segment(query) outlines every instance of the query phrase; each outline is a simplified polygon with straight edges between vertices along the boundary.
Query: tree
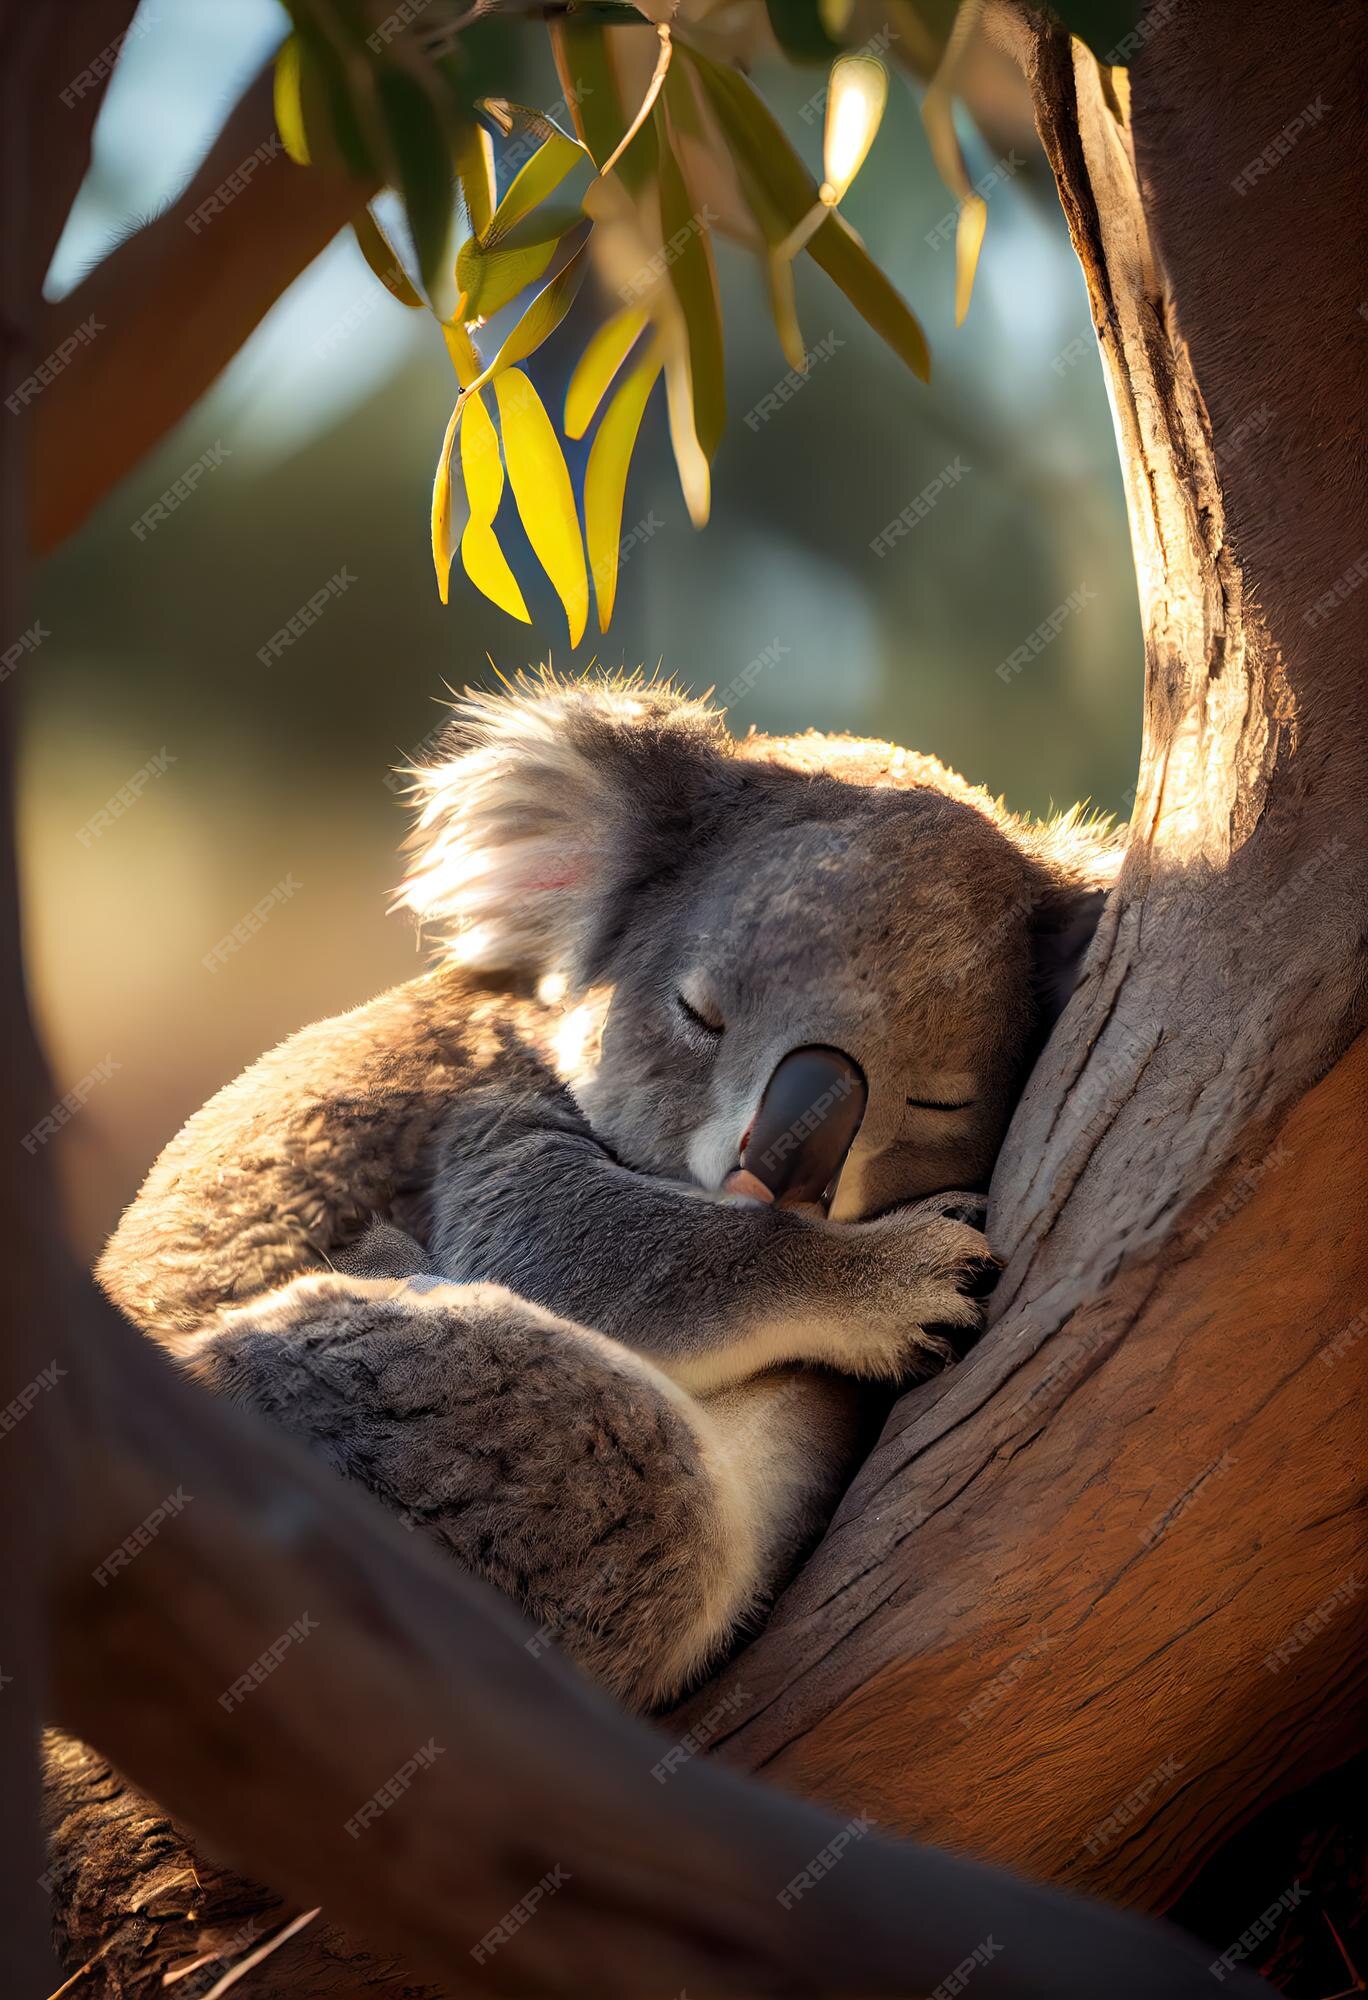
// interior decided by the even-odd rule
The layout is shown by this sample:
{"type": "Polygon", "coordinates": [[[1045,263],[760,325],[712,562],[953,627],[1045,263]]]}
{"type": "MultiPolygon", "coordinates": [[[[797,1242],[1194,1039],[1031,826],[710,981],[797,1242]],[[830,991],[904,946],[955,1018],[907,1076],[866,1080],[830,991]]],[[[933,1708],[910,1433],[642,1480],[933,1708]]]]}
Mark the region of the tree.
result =
{"type": "MultiPolygon", "coordinates": [[[[1361,1176],[1364,743],[1349,721],[1363,601],[1362,328],[1349,226],[1365,133],[1349,6],[1330,3],[1299,22],[1294,46],[1270,0],[1159,0],[1133,32],[1129,70],[1106,68],[1048,18],[1001,6],[989,25],[1022,66],[1092,299],[1123,457],[1146,636],[1146,737],[1126,865],[1083,982],[1025,1092],[993,1182],[994,1244],[1008,1254],[989,1332],[966,1364],[902,1398],[834,1524],[756,1644],[680,1715],[731,1764],[898,1831],[1157,1908],[1263,1799],[1353,1750],[1361,1641],[1354,1568],[1363,1471],[1350,1387],[1363,1370],[1363,1255],[1348,1226],[1361,1176]]],[[[474,1939],[558,1864],[589,1890],[549,1900],[518,1948],[480,1975],[524,1989],[587,1981],[616,1991],[934,1986],[971,1948],[980,1884],[937,1857],[857,1839],[816,1897],[777,1915],[774,1892],[840,1831],[840,1822],[694,1758],[662,1801],[642,1732],[568,1677],[527,1662],[512,1615],[470,1580],[440,1573],[371,1510],[173,1379],[68,1269],[52,1207],[28,1158],[11,1161],[17,1379],[67,1372],[4,1442],[6,1552],[23,1584],[5,1608],[5,1656],[51,1660],[54,1712],[281,1893],[346,1908],[355,1928],[464,1988],[474,1939]],[[322,1706],[328,1728],[273,1702],[219,1730],[216,1693],[309,1596],[342,1634],[350,1672],[322,1706]],[[451,1749],[363,1851],[339,1831],[358,1801],[349,1746],[361,1725],[401,1763],[431,1738],[451,1749]],[[91,1592],[91,1568],[182,1484],[197,1497],[181,1536],[153,1538],[117,1595],[91,1592]]],[[[183,410],[296,270],[371,190],[317,168],[295,179],[286,241],[265,261],[235,204],[210,250],[164,217],[90,278],[115,328],[187,295],[186,257],[222,260],[231,321],[169,381],[120,398],[106,451],[86,375],[63,373],[3,434],[2,630],[18,633],[25,544],[55,536],[183,410]],[[50,467],[81,466],[65,499],[50,467]]],[[[57,349],[33,324],[43,268],[82,168],[93,101],[56,133],[34,113],[123,31],[130,9],[102,0],[62,14],[6,0],[7,180],[31,195],[5,250],[5,380],[57,349]]],[[[1117,1916],[1060,1909],[997,1884],[991,1924],[1012,1931],[1022,1990],[1069,1991],[1048,1925],[1078,1924],[1079,1990],[1119,1990],[1117,1916]]],[[[30,1668],[5,1692],[10,1796],[33,1806],[32,1727],[47,1698],[30,1668]]],[[[5,997],[15,1102],[45,1110],[15,949],[5,997]]],[[[38,1990],[34,1836],[7,1874],[21,1974],[38,1990]]],[[[1187,1990],[1161,1936],[1122,1937],[1142,1990],[1187,1990]]],[[[243,155],[232,120],[198,198],[243,155]]],[[[120,334],[110,364],[134,370],[136,339],[120,334]]]]}

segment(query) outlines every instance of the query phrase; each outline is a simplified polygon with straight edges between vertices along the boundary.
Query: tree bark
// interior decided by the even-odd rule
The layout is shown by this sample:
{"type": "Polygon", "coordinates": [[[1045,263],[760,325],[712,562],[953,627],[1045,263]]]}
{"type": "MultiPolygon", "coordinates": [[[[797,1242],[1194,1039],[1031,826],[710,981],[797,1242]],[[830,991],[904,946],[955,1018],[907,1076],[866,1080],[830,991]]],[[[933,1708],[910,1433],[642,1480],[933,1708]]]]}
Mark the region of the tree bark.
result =
{"type": "Polygon", "coordinates": [[[1365,1301],[1362,953],[1367,757],[1354,713],[1364,594],[1361,269],[1342,232],[1362,219],[1363,102],[1351,7],[1314,9],[1290,42],[1277,6],[1162,4],[1128,81],[1034,17],[1007,15],[1089,290],[1121,443],[1146,638],[1145,742],[1128,854],[1085,977],[1028,1086],[993,1178],[989,1238],[1007,1259],[988,1334],[966,1363],[901,1400],[828,1535],[755,1646],[685,1713],[747,1689],[722,1752],[729,1762],[838,1805],[858,1800],[898,1829],[1118,1898],[1163,1908],[1218,1843],[1263,1803],[1361,1744],[1363,1431],[1365,1301]],[[1276,1651],[1327,1600],[1324,1626],[1288,1666],[1276,1651]]]}
{"type": "Polygon", "coordinates": [[[35,405],[31,546],[36,556],[48,553],[81,525],[91,510],[198,401],[292,282],[376,190],[317,163],[302,171],[283,152],[272,109],[272,64],[268,64],[245,91],[187,189],[172,206],[113,250],[79,286],[45,313],[42,352],[91,319],[100,328],[90,347],[88,364],[69,367],[35,405]]]}

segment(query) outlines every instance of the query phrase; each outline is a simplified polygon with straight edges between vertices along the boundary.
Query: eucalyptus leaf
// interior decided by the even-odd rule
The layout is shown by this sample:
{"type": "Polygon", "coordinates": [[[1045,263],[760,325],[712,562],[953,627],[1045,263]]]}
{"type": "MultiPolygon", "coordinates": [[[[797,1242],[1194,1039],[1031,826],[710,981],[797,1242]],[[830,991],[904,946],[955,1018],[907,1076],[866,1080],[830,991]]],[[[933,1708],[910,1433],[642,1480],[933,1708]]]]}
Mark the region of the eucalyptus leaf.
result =
{"type": "Polygon", "coordinates": [[[540,142],[516,174],[499,203],[487,228],[481,235],[482,247],[497,247],[517,224],[527,217],[555,191],[576,166],[586,161],[584,148],[556,131],[540,142]]]}
{"type": "Polygon", "coordinates": [[[452,511],[451,458],[462,407],[458,399],[445,431],[436,468],[431,506],[431,545],[440,598],[444,605],[448,600],[449,574],[454,550],[452,538],[452,511]]]}
{"type": "Polygon", "coordinates": [[[426,310],[426,302],[412,284],[398,255],[368,206],[364,206],[352,219],[353,232],[371,270],[396,299],[411,309],[426,310]]]}
{"type": "MultiPolygon", "coordinates": [[[[696,70],[739,166],[761,187],[788,230],[796,229],[809,216],[818,198],[815,183],[771,113],[743,76],[690,48],[681,49],[696,70]]],[[[827,273],[866,320],[922,380],[929,380],[930,358],[924,334],[914,315],[838,212],[832,211],[806,242],[807,252],[827,273]]]]}
{"type": "Polygon", "coordinates": [[[500,417],[508,475],[518,511],[530,543],[565,607],[571,647],[579,645],[587,622],[588,588],[584,551],[570,478],[561,446],[536,389],[524,372],[514,366],[497,375],[493,384],[500,417]]]}
{"type": "Polygon", "coordinates": [[[558,274],[530,303],[505,339],[494,358],[471,386],[471,394],[496,377],[502,370],[531,356],[560,324],[577,294],[586,270],[585,248],[581,247],[558,274]]]}
{"type": "Polygon", "coordinates": [[[277,127],[288,157],[298,165],[310,165],[310,154],[302,98],[302,73],[304,61],[304,47],[299,34],[293,34],[283,43],[276,57],[273,82],[274,113],[277,127]]]}
{"type": "Polygon", "coordinates": [[[466,402],[460,434],[461,459],[469,516],[461,541],[462,564],[469,579],[488,599],[523,623],[532,622],[525,600],[493,528],[505,484],[498,434],[478,390],[466,402]]]}
{"type": "Polygon", "coordinates": [[[462,318],[468,321],[490,317],[543,275],[558,248],[556,239],[519,248],[483,250],[473,237],[461,246],[456,263],[456,280],[463,299],[459,308],[462,318]]]}
{"type": "Polygon", "coordinates": [[[585,434],[597,411],[604,395],[647,323],[647,315],[638,307],[625,307],[602,324],[590,339],[573,373],[567,389],[564,414],[564,428],[568,438],[579,439],[585,434]]]}
{"type": "MultiPolygon", "coordinates": [[[[598,169],[612,156],[628,126],[613,49],[624,30],[618,29],[611,38],[603,23],[576,13],[555,18],[548,24],[562,89],[581,140],[598,169]]],[[[631,194],[638,195],[650,180],[653,168],[652,150],[645,132],[638,134],[617,163],[614,171],[631,194]]]]}
{"type": "Polygon", "coordinates": [[[448,141],[441,118],[423,85],[405,72],[381,70],[377,82],[380,110],[424,285],[432,293],[447,270],[452,226],[452,196],[453,168],[448,141]]]}
{"type": "Polygon", "coordinates": [[[471,124],[462,134],[456,150],[456,167],[471,231],[478,238],[487,233],[496,203],[496,183],[492,140],[484,126],[477,122],[471,124]]]}
{"type": "Polygon", "coordinates": [[[610,402],[591,449],[585,476],[585,523],[590,569],[593,577],[600,632],[607,632],[614,608],[618,576],[624,496],[628,472],[645,407],[663,365],[659,345],[654,343],[623,381],[610,402]]]}
{"type": "Polygon", "coordinates": [[[695,428],[701,448],[711,462],[725,428],[726,406],[721,311],[709,227],[691,198],[672,146],[668,110],[657,104],[661,227],[667,255],[667,277],[680,304],[687,334],[695,428]]]}

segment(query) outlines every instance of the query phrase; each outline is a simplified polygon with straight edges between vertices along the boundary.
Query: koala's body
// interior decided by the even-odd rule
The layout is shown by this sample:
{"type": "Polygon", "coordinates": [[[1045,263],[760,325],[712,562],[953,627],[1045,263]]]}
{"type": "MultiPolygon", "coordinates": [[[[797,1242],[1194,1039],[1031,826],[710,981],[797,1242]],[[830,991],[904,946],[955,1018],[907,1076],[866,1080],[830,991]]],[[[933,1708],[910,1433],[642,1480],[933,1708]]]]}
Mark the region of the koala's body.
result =
{"type": "Polygon", "coordinates": [[[296,1434],[518,1600],[541,1628],[626,1701],[645,1709],[674,1697],[715,1658],[782,1575],[849,1473],[859,1378],[902,1379],[978,1315],[967,1285],[987,1246],[950,1191],[983,1187],[1020,1081],[1090,936],[1115,857],[1103,834],[1071,817],[1047,827],[1019,822],[929,759],[848,740],[733,741],[708,707],[661,687],[544,681],[462,707],[443,757],[418,777],[421,810],[403,899],[444,942],[439,969],[272,1051],[193,1117],[163,1155],[107,1248],[98,1273],[116,1303],[202,1379],[296,1434]],[[837,1055],[862,1082],[859,1125],[825,1207],[747,1199],[746,1143],[771,1080],[795,1051],[837,1055]]]}

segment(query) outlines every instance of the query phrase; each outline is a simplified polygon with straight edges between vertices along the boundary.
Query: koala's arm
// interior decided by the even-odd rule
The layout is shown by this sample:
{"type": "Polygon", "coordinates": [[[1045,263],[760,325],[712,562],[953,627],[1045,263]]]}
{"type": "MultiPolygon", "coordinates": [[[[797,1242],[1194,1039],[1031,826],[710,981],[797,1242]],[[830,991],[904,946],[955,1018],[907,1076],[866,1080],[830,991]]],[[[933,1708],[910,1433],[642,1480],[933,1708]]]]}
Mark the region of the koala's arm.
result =
{"type": "Polygon", "coordinates": [[[112,1298],[141,1328],[172,1341],[201,1326],[220,1307],[244,1301],[305,1271],[327,1269],[333,1250],[399,1199],[422,1196],[431,1175],[431,1142],[456,1092],[488,1061],[517,1069],[516,1002],[475,991],[458,974],[442,971],[408,982],[350,1013],[313,1024],[268,1053],[197,1111],[165,1149],[101,1256],[96,1275],[112,1298]]]}
{"type": "Polygon", "coordinates": [[[982,1234],[947,1211],[972,1198],[940,1196],[867,1222],[837,1223],[803,1212],[736,1200],[635,1172],[618,1163],[596,1139],[567,1092],[544,1076],[475,1086],[454,1103],[437,1146],[429,1242],[438,1270],[452,1281],[493,1280],[559,1314],[596,1328],[650,1359],[684,1388],[706,1395],[785,1362],[819,1363],[846,1374],[896,1378],[945,1346],[924,1329],[974,1326],[980,1309],[966,1292],[989,1254],[982,1234]]]}

